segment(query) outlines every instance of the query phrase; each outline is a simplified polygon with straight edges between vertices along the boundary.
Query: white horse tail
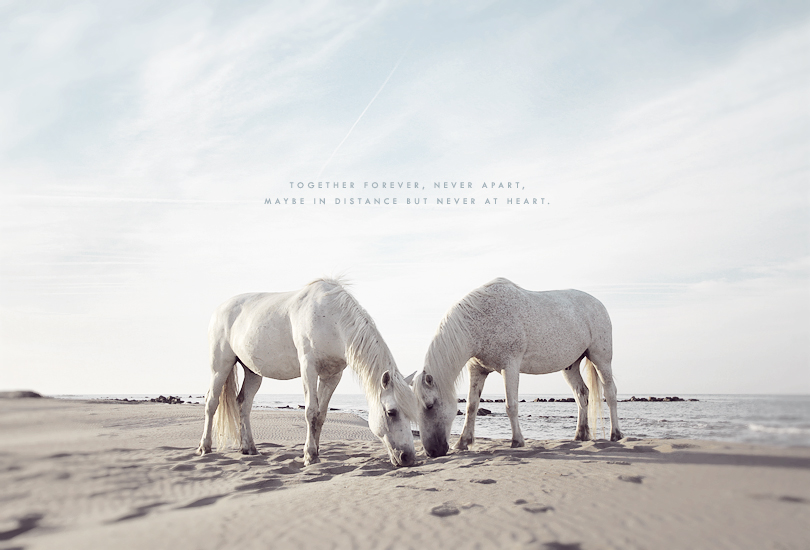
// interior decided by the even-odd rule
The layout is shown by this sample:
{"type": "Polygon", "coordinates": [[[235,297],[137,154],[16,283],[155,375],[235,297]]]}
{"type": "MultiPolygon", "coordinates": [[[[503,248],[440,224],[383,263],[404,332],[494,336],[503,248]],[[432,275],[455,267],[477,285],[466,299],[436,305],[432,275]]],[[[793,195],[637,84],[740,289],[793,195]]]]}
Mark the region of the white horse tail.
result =
{"type": "Polygon", "coordinates": [[[236,365],[235,363],[226,380],[221,392],[218,406],[213,419],[216,436],[217,449],[222,450],[232,444],[236,446],[240,446],[240,413],[237,401],[237,388],[236,365]]]}
{"type": "Polygon", "coordinates": [[[587,356],[585,359],[585,382],[589,389],[588,410],[588,418],[593,440],[598,430],[598,425],[601,426],[602,438],[605,439],[605,426],[603,420],[603,385],[594,365],[587,356]]]}

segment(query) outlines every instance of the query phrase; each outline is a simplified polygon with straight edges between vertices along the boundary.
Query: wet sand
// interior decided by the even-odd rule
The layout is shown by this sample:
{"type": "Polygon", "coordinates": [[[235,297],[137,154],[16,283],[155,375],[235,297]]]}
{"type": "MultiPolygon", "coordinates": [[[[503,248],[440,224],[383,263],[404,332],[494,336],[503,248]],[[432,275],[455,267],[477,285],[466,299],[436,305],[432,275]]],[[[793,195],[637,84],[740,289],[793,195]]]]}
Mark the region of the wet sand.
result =
{"type": "Polygon", "coordinates": [[[252,420],[259,456],[243,456],[237,451],[217,452],[201,457],[194,454],[202,428],[202,406],[148,403],[90,402],[27,398],[0,400],[0,549],[131,548],[213,549],[232,548],[517,548],[548,549],[809,548],[810,540],[810,448],[776,448],[702,441],[625,439],[620,442],[527,441],[526,448],[510,449],[506,440],[478,440],[472,450],[428,460],[417,443],[420,460],[414,468],[392,468],[384,448],[358,416],[334,412],[326,419],[321,442],[321,463],[304,468],[302,458],[306,422],[301,411],[253,411],[252,420]]]}

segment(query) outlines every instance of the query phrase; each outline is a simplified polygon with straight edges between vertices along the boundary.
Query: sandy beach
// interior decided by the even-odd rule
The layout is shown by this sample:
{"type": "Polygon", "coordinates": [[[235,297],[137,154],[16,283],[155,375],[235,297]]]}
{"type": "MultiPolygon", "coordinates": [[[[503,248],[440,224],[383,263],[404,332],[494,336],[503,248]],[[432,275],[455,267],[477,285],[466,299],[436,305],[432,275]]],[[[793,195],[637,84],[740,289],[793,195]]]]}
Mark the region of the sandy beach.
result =
{"type": "Polygon", "coordinates": [[[260,456],[244,456],[235,451],[195,456],[204,416],[201,406],[148,403],[92,402],[29,398],[0,400],[0,549],[91,548],[212,548],[534,548],[541,549],[656,548],[809,548],[810,540],[810,448],[775,448],[701,441],[625,439],[619,442],[527,441],[526,448],[510,449],[506,440],[479,440],[473,450],[428,460],[417,443],[420,459],[415,467],[393,469],[382,446],[359,417],[332,411],[323,429],[320,464],[303,468],[304,417],[301,411],[253,411],[252,422],[260,456]]]}

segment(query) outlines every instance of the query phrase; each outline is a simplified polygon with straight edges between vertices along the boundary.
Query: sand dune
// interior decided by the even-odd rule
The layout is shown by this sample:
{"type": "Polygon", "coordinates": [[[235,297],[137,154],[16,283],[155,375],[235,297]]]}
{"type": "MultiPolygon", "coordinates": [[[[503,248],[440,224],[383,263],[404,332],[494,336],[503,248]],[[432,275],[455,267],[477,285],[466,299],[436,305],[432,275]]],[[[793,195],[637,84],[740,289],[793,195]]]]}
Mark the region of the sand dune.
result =
{"type": "Polygon", "coordinates": [[[202,406],[69,401],[49,399],[4,399],[0,401],[0,549],[89,548],[535,548],[564,549],[641,548],[810,548],[810,448],[780,449],[699,441],[626,439],[620,442],[529,441],[523,449],[510,449],[506,441],[479,439],[474,449],[435,459],[422,458],[416,467],[394,469],[384,449],[359,417],[332,412],[324,425],[320,463],[304,469],[302,458],[305,429],[302,411],[255,411],[252,420],[260,456],[245,456],[233,451],[195,456],[202,424],[202,406]]]}

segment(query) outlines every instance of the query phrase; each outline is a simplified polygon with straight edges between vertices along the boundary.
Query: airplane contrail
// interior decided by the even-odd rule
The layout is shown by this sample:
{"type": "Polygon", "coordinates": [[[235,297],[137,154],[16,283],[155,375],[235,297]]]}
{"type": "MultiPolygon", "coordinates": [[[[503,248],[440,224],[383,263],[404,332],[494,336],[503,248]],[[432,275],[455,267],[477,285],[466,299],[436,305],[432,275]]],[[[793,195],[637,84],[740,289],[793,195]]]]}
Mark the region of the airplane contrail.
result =
{"type": "Polygon", "coordinates": [[[413,43],[413,39],[409,44],[405,51],[396,63],[388,76],[365,108],[351,127],[346,135],[329,157],[320,170],[317,177],[319,178],[329,163],[343,144],[348,138],[365,113],[370,107],[386,85],[407,53],[413,43]]]}

